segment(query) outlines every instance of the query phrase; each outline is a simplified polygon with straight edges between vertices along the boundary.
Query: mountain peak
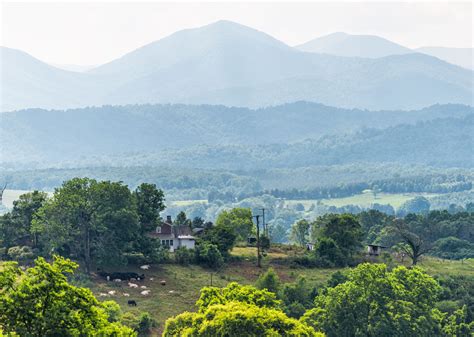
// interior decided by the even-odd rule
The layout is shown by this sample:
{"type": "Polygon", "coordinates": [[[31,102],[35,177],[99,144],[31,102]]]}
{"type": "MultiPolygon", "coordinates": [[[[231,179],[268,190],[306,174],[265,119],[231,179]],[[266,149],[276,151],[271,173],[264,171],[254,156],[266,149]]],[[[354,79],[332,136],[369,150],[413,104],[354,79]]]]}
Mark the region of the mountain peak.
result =
{"type": "Polygon", "coordinates": [[[343,32],[336,32],[309,41],[296,47],[301,51],[330,54],[339,56],[354,57],[376,58],[383,57],[390,55],[404,54],[412,52],[411,50],[405,47],[381,37],[373,35],[360,35],[350,34],[343,32]]]}

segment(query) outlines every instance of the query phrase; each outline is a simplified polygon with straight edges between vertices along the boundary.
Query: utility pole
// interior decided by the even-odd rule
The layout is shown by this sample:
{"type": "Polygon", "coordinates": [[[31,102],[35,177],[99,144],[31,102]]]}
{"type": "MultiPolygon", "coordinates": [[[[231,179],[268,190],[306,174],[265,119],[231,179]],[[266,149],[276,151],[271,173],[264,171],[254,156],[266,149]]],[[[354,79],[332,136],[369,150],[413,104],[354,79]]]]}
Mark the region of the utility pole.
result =
{"type": "Polygon", "coordinates": [[[260,215],[255,215],[254,218],[256,218],[257,238],[257,265],[260,269],[261,265],[261,261],[260,246],[260,234],[259,223],[260,215]]]}
{"type": "Polygon", "coordinates": [[[265,208],[260,209],[262,210],[262,217],[263,227],[263,231],[265,236],[268,237],[268,233],[265,221],[265,208]]]}

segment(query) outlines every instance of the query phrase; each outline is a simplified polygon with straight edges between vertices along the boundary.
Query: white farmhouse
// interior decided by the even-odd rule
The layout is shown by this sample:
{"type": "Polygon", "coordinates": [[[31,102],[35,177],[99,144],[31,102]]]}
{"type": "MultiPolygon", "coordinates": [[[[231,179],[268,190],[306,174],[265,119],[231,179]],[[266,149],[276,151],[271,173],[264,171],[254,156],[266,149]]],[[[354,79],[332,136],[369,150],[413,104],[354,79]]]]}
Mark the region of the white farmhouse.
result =
{"type": "Polygon", "coordinates": [[[173,225],[172,221],[171,216],[167,216],[167,219],[159,225],[153,233],[150,233],[152,237],[158,238],[163,246],[167,246],[171,252],[180,247],[185,247],[189,249],[194,249],[195,245],[195,237],[192,235],[193,233],[190,227],[185,225],[173,225]]]}

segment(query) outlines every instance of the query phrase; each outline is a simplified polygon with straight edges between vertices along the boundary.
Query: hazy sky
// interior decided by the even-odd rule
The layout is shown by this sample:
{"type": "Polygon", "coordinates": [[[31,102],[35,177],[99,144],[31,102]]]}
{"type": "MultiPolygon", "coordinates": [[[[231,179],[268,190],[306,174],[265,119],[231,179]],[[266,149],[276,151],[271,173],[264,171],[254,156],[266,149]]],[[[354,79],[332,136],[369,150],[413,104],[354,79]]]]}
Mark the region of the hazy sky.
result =
{"type": "Polygon", "coordinates": [[[1,0],[2,21],[0,45],[23,50],[44,61],[57,64],[95,65],[110,61],[136,48],[166,36],[178,30],[204,25],[221,19],[232,20],[265,32],[291,45],[298,44],[319,36],[338,31],[359,34],[372,34],[381,36],[408,47],[432,46],[469,47],[473,46],[473,10],[471,2],[306,2],[302,3],[276,2],[222,2],[216,3],[182,2],[176,3],[136,2],[132,3],[116,2],[36,2],[21,3],[1,0]]]}

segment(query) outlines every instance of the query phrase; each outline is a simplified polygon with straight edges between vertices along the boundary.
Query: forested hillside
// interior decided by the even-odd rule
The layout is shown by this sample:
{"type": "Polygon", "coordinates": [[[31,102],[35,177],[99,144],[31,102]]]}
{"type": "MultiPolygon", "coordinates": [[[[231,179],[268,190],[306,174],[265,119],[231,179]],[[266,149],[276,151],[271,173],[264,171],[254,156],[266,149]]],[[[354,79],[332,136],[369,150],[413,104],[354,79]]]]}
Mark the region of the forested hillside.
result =
{"type": "MultiPolygon", "coordinates": [[[[470,159],[466,154],[472,140],[470,125],[473,108],[459,105],[439,105],[415,111],[373,111],[340,109],[312,103],[300,102],[262,109],[230,108],[224,106],[152,105],[109,106],[62,111],[33,109],[3,114],[0,129],[2,136],[2,162],[45,163],[54,162],[57,167],[62,162],[71,162],[76,166],[97,165],[97,158],[87,160],[91,156],[110,157],[119,156],[134,157],[136,153],[140,153],[132,162],[149,165],[146,154],[152,154],[153,166],[167,164],[203,167],[227,167],[230,159],[233,168],[316,165],[360,161],[404,161],[439,165],[452,164],[458,166],[466,166],[470,159]],[[432,147],[434,137],[443,137],[440,146],[432,147]],[[448,117],[452,119],[415,124],[421,121],[425,121],[448,117]],[[365,128],[385,128],[395,126],[384,130],[360,129],[365,128]],[[241,160],[235,161],[235,156],[241,160]]],[[[119,158],[120,163],[128,162],[126,158],[119,158]]]]}

